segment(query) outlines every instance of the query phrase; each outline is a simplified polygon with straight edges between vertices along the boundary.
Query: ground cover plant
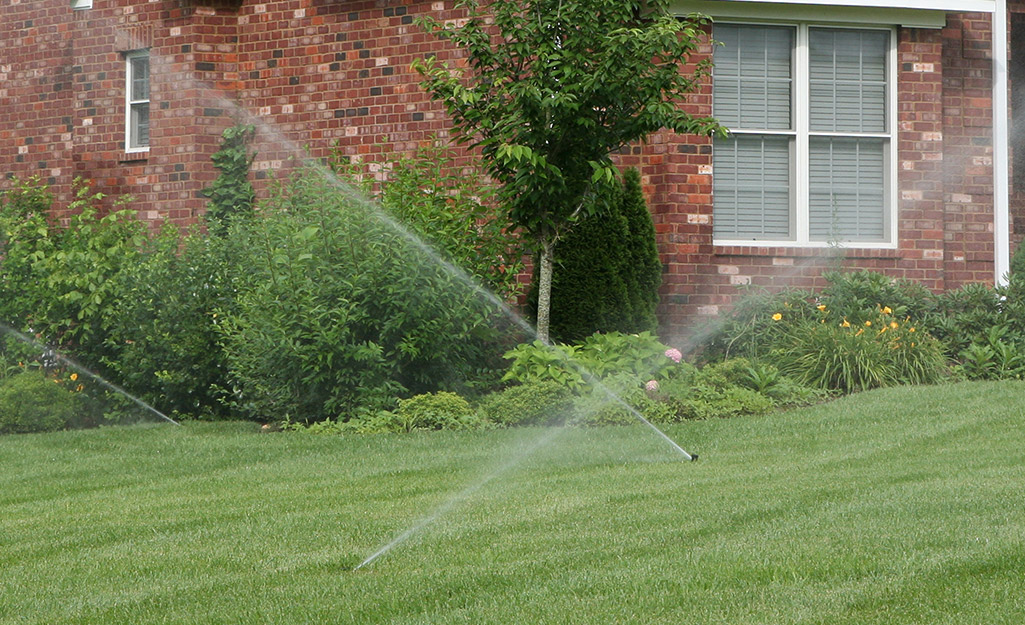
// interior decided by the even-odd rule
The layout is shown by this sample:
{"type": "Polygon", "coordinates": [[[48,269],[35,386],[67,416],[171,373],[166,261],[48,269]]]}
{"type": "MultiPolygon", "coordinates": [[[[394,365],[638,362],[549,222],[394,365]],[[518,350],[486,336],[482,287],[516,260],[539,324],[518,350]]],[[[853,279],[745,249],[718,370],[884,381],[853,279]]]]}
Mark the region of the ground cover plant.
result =
{"type": "Polygon", "coordinates": [[[0,437],[0,622],[24,624],[363,623],[746,623],[887,624],[1018,623],[1025,617],[1020,581],[1025,559],[1020,431],[1025,414],[1023,383],[1010,381],[882,389],[787,413],[677,424],[667,431],[702,459],[686,464],[645,428],[523,429],[434,433],[419,436],[315,437],[259,433],[253,424],[215,422],[0,437]],[[351,570],[377,548],[467,488],[468,494],[416,535],[357,573],[351,570]]]}

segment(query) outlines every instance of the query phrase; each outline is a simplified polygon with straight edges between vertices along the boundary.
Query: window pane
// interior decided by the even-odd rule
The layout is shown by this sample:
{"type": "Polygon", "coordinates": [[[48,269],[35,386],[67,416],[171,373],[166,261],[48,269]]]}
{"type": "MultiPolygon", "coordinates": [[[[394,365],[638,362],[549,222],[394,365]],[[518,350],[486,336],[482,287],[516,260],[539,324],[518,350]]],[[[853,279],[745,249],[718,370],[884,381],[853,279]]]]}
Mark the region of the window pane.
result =
{"type": "Polygon", "coordinates": [[[886,66],[890,34],[884,31],[869,31],[810,28],[810,118],[812,131],[857,132],[886,132],[886,66]]]}
{"type": "Polygon", "coordinates": [[[148,147],[150,143],[149,132],[149,103],[131,105],[130,116],[130,129],[129,148],[135,148],[148,147]]]}
{"type": "Polygon", "coordinates": [[[132,101],[149,100],[149,60],[148,55],[130,58],[131,78],[131,92],[130,97],[132,101]]]}
{"type": "Polygon", "coordinates": [[[724,239],[789,239],[791,235],[791,206],[790,185],[791,181],[790,148],[791,141],[788,137],[737,135],[731,138],[715,141],[713,161],[714,237],[724,239]]]}
{"type": "Polygon", "coordinates": [[[810,234],[814,241],[884,241],[886,237],[886,212],[885,139],[869,139],[825,137],[811,137],[810,142],[810,234]]]}
{"type": "Polygon", "coordinates": [[[795,33],[794,28],[730,25],[716,25],[714,37],[724,45],[716,47],[714,54],[713,104],[715,116],[724,124],[736,128],[759,129],[790,129],[792,125],[792,70],[791,55],[795,33]]]}

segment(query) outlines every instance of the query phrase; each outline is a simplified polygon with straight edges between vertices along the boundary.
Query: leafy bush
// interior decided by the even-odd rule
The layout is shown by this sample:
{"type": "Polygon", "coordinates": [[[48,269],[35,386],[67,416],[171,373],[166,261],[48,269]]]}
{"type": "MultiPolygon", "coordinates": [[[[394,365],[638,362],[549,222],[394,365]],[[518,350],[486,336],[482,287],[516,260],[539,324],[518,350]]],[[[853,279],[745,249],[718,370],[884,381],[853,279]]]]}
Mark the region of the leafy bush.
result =
{"type": "Polygon", "coordinates": [[[920,320],[931,307],[932,294],[920,284],[911,280],[891,278],[883,274],[866,270],[846,272],[827,272],[823,275],[828,285],[817,295],[817,303],[823,305],[837,318],[846,318],[851,324],[860,325],[865,321],[873,319],[881,308],[886,307],[891,309],[893,316],[900,318],[909,317],[920,320]]]}
{"type": "Polygon", "coordinates": [[[105,364],[125,388],[165,412],[198,417],[227,417],[233,414],[223,401],[228,386],[226,358],[218,343],[218,318],[235,308],[235,300],[244,267],[237,263],[236,240],[209,237],[195,231],[181,240],[177,228],[165,228],[134,266],[124,268],[116,279],[115,298],[105,312],[104,322],[108,333],[105,364]]]}
{"type": "Polygon", "coordinates": [[[573,394],[566,385],[554,380],[535,380],[488,394],[480,400],[477,410],[481,418],[498,425],[507,426],[534,425],[554,425],[566,422],[573,414],[573,394]]]}
{"type": "Polygon", "coordinates": [[[659,288],[662,282],[662,262],[657,248],[655,228],[643,195],[640,172],[632,168],[624,172],[621,211],[627,223],[629,235],[627,246],[628,259],[624,269],[627,292],[630,304],[630,317],[627,326],[619,329],[629,332],[655,331],[658,324],[656,312],[659,301],[659,288]]]}
{"type": "MultiPolygon", "coordinates": [[[[590,201],[595,205],[591,214],[577,223],[559,240],[554,249],[555,267],[552,278],[550,321],[550,335],[553,341],[569,343],[577,342],[596,332],[607,332],[627,329],[631,318],[630,299],[627,288],[625,268],[630,261],[629,242],[629,225],[621,211],[622,187],[616,183],[606,197],[594,197],[590,201]]],[[[540,259],[536,258],[528,299],[528,313],[536,318],[540,259]]]]}
{"type": "Polygon", "coordinates": [[[255,220],[232,223],[227,238],[234,240],[238,266],[246,268],[235,310],[226,311],[218,327],[229,367],[234,402],[246,414],[255,418],[313,421],[331,418],[345,421],[358,412],[393,408],[397,397],[437,390],[471,389],[483,371],[495,370],[495,342],[500,336],[499,310],[394,225],[393,219],[340,180],[326,176],[322,169],[305,167],[286,184],[278,186],[255,220]]]}
{"type": "Polygon", "coordinates": [[[786,343],[795,330],[810,320],[818,321],[819,313],[816,309],[815,294],[809,291],[788,289],[778,292],[759,290],[750,290],[725,313],[700,332],[704,339],[700,356],[703,361],[708,363],[739,357],[758,359],[769,357],[772,352],[786,343]]]}
{"type": "Polygon", "coordinates": [[[76,396],[39,370],[29,370],[17,374],[0,381],[0,434],[13,433],[48,432],[58,430],[64,427],[75,417],[78,405],[76,396]]]}
{"type": "Polygon", "coordinates": [[[957,372],[968,379],[974,380],[1020,378],[1025,374],[1025,353],[1020,342],[1014,342],[1010,339],[1008,327],[1004,325],[997,325],[989,329],[984,340],[970,343],[959,353],[960,361],[957,372]]]}
{"type": "MultiPolygon", "coordinates": [[[[440,148],[421,148],[414,157],[402,159],[385,171],[376,198],[392,218],[440,252],[446,261],[466,272],[470,277],[504,301],[512,300],[521,291],[518,275],[522,269],[518,238],[505,227],[505,222],[496,217],[494,191],[489,185],[483,183],[475,170],[465,167],[456,169],[451,152],[440,148]]],[[[365,177],[363,188],[365,194],[372,194],[371,177],[365,177]]]]}
{"type": "Polygon", "coordinates": [[[656,337],[649,333],[629,334],[612,332],[604,334],[594,334],[575,345],[545,345],[539,341],[520,345],[505,354],[512,362],[503,380],[521,382],[547,380],[555,381],[573,390],[578,390],[595,378],[601,378],[613,374],[629,373],[637,380],[661,377],[683,357],[679,352],[660,343],[656,337]]]}
{"type": "Polygon", "coordinates": [[[436,430],[447,429],[451,430],[476,429],[482,427],[484,423],[466,400],[452,392],[439,392],[419,395],[399,401],[399,406],[396,412],[404,431],[423,430],[436,430]]]}
{"type": "Polygon", "coordinates": [[[93,193],[83,181],[75,180],[75,198],[67,208],[72,213],[65,227],[50,222],[46,217],[52,198],[46,188],[34,180],[16,181],[13,189],[6,193],[0,206],[0,230],[3,234],[3,256],[0,265],[0,319],[21,329],[40,335],[44,342],[62,349],[75,348],[76,356],[94,365],[100,360],[104,340],[103,313],[112,301],[113,279],[121,270],[136,263],[146,236],[145,226],[136,219],[133,211],[117,208],[105,216],[100,216],[101,193],[93,193]]]}

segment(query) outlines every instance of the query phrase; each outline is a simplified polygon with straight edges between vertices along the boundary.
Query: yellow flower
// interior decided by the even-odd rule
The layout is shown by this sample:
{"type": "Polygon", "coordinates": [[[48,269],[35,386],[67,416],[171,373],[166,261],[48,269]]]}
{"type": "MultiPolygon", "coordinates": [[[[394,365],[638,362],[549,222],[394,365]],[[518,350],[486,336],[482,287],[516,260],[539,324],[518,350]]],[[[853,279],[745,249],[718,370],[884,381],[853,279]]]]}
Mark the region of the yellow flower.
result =
{"type": "Polygon", "coordinates": [[[864,333],[864,329],[860,329],[856,332],[855,336],[859,336],[864,333]]]}
{"type": "Polygon", "coordinates": [[[77,392],[81,392],[84,388],[85,387],[81,384],[80,384],[76,386],[75,391],[77,392]]]}
{"type": "Polygon", "coordinates": [[[865,326],[867,327],[871,327],[872,323],[870,320],[869,321],[865,321],[865,326]]]}
{"type": "Polygon", "coordinates": [[[819,304],[817,307],[817,309],[823,312],[825,312],[827,307],[823,304],[819,304]]]}
{"type": "Polygon", "coordinates": [[[891,314],[892,312],[891,308],[887,306],[882,308],[882,312],[885,314],[891,314]]]}
{"type": "Polygon", "coordinates": [[[908,331],[912,333],[916,331],[915,327],[911,327],[908,331]]]}
{"type": "Polygon", "coordinates": [[[910,345],[910,347],[914,348],[916,344],[913,342],[911,342],[910,345]]]}
{"type": "Polygon", "coordinates": [[[72,373],[70,376],[70,380],[72,381],[76,381],[78,378],[78,374],[76,373],[72,373]]]}
{"type": "Polygon", "coordinates": [[[890,328],[893,329],[897,329],[899,326],[898,322],[892,321],[889,325],[890,328]]]}
{"type": "Polygon", "coordinates": [[[845,319],[844,319],[841,325],[841,327],[848,328],[852,325],[845,319]]]}
{"type": "Polygon", "coordinates": [[[778,321],[782,319],[782,314],[780,313],[775,313],[772,317],[772,318],[774,321],[778,321]]]}

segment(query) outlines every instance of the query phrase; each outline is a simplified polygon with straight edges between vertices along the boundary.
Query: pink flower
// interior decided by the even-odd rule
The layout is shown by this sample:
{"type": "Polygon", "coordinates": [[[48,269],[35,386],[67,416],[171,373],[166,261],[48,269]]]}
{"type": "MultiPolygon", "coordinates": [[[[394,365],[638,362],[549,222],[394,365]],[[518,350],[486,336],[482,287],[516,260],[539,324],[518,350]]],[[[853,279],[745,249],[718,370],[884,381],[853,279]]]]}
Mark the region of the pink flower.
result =
{"type": "Polygon", "coordinates": [[[681,362],[682,358],[682,353],[678,349],[670,348],[665,351],[665,356],[671,359],[677,363],[681,362]]]}
{"type": "Polygon", "coordinates": [[[650,392],[656,392],[659,388],[659,383],[655,380],[650,380],[645,384],[645,389],[650,392]]]}

